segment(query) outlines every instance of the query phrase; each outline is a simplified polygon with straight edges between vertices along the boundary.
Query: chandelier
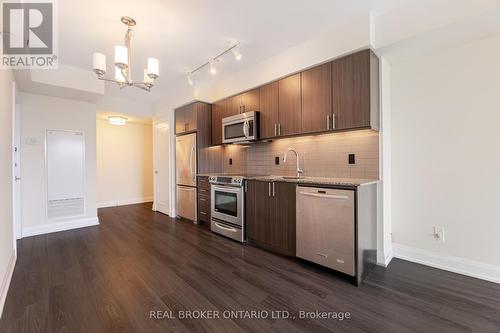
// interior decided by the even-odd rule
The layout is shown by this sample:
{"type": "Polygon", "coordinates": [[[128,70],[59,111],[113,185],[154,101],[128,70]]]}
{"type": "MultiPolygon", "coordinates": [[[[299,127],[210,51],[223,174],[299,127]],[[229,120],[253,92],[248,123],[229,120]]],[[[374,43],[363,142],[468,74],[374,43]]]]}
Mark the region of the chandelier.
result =
{"type": "Polygon", "coordinates": [[[144,71],[143,81],[133,81],[131,77],[131,52],[130,43],[132,35],[132,27],[136,25],[136,21],[130,17],[124,16],[120,19],[127,27],[124,39],[124,45],[116,45],[114,48],[115,52],[114,63],[115,75],[114,79],[105,77],[106,71],[106,58],[104,54],[100,53],[93,53],[93,70],[97,75],[97,79],[117,83],[121,89],[127,86],[132,86],[140,88],[149,92],[154,84],[154,80],[159,77],[159,61],[155,58],[147,58],[147,67],[144,71]]]}

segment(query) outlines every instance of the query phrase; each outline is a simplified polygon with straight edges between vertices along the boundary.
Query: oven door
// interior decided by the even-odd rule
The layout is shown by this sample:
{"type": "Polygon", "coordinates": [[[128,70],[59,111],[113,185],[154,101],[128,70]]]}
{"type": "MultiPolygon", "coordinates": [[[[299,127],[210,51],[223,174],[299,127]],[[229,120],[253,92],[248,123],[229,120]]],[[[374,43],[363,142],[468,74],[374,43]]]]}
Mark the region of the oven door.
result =
{"type": "Polygon", "coordinates": [[[234,224],[239,226],[243,226],[243,216],[244,212],[243,205],[243,187],[238,187],[224,186],[212,184],[211,189],[211,216],[217,219],[234,224]]]}
{"type": "Polygon", "coordinates": [[[231,143],[245,141],[251,141],[256,140],[255,119],[252,117],[248,117],[246,118],[242,118],[231,121],[223,121],[223,143],[231,143]]]}

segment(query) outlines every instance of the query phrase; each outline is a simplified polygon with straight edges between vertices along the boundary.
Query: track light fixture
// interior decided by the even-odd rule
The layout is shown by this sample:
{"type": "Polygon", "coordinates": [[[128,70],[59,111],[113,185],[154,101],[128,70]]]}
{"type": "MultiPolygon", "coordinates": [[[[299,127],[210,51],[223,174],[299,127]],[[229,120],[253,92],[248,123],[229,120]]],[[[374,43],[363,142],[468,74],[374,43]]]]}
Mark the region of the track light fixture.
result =
{"type": "Polygon", "coordinates": [[[238,42],[232,46],[206,62],[193,70],[187,73],[187,81],[189,85],[193,86],[194,84],[193,75],[204,67],[209,66],[209,72],[213,75],[217,74],[217,70],[215,64],[218,60],[220,58],[230,52],[232,52],[234,57],[236,61],[240,61],[242,57],[240,50],[240,43],[238,42]]]}

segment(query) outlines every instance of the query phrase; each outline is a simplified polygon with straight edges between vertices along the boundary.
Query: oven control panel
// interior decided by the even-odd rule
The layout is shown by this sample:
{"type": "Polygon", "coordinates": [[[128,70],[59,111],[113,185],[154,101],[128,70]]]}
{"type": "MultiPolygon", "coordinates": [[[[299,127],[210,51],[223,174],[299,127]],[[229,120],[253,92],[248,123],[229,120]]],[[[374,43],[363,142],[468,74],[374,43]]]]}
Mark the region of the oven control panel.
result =
{"type": "Polygon", "coordinates": [[[243,177],[231,176],[211,176],[209,177],[209,181],[210,183],[221,184],[225,184],[235,186],[243,186],[244,182],[243,181],[243,177]]]}

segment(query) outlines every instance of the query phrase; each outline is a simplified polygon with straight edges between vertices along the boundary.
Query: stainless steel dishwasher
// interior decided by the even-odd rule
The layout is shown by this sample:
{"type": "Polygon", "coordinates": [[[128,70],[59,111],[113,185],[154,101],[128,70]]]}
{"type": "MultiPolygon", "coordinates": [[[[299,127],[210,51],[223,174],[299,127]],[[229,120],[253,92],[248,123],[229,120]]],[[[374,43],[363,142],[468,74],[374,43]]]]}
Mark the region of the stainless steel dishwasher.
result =
{"type": "Polygon", "coordinates": [[[342,272],[355,277],[355,191],[349,190],[297,186],[296,193],[296,255],[301,258],[342,272]]]}

